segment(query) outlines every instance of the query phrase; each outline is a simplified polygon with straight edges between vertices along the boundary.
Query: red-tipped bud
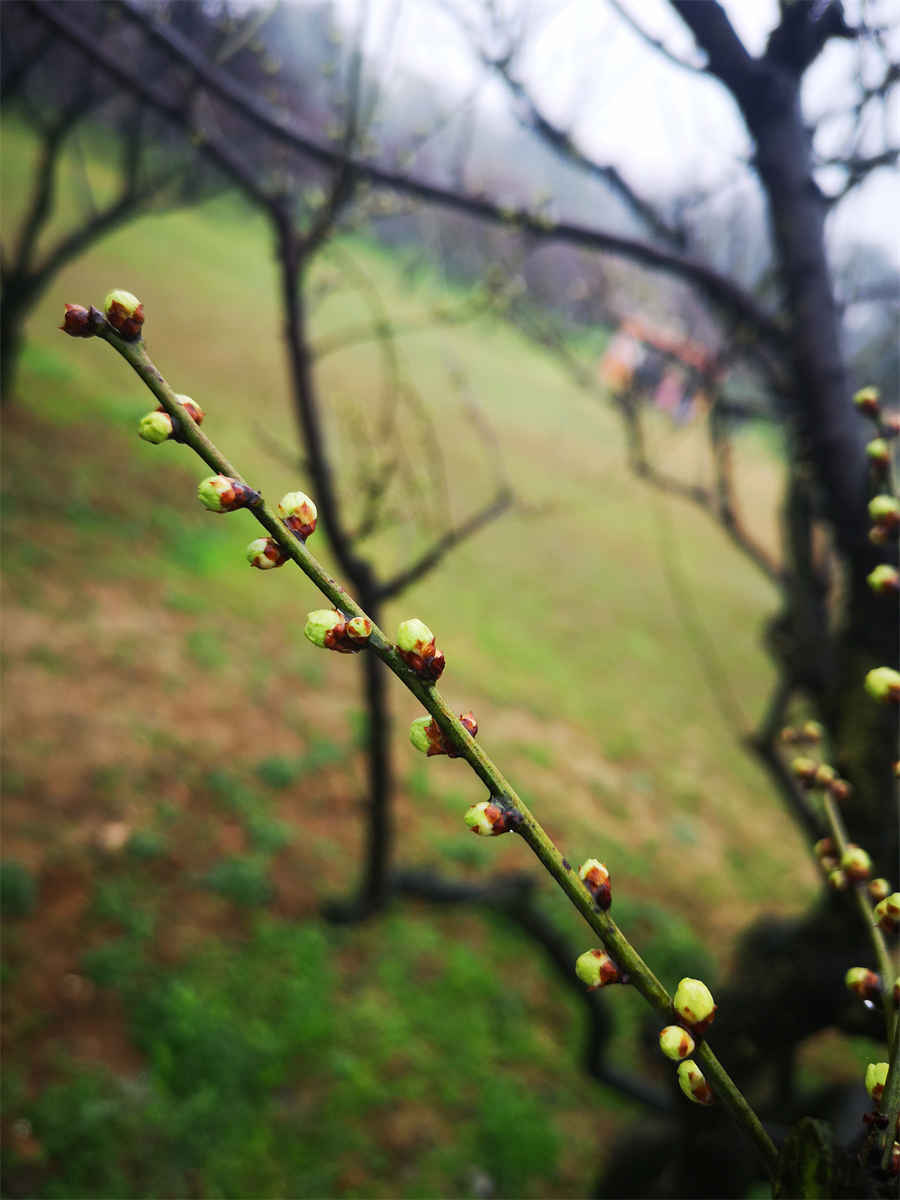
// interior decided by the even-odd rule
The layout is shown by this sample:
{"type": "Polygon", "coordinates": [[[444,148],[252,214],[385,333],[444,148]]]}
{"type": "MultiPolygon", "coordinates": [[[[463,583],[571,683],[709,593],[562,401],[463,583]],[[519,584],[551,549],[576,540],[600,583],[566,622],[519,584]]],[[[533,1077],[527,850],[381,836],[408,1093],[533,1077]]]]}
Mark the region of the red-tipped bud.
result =
{"type": "Polygon", "coordinates": [[[848,989],[864,1000],[873,1000],[879,996],[881,991],[881,979],[879,975],[871,970],[863,967],[852,967],[845,974],[845,984],[848,989]]]}
{"type": "Polygon", "coordinates": [[[831,837],[826,837],[821,839],[815,843],[814,850],[817,857],[821,860],[827,857],[834,856],[836,849],[834,841],[831,837]]]}
{"type": "Polygon", "coordinates": [[[354,653],[365,648],[365,641],[352,639],[348,632],[348,623],[344,615],[332,609],[328,610],[314,610],[308,614],[303,633],[314,645],[340,653],[354,653]]]}
{"type": "Polygon", "coordinates": [[[871,876],[872,862],[870,857],[864,849],[856,845],[850,844],[842,856],[840,866],[849,880],[854,883],[866,880],[871,876]]]}
{"type": "Polygon", "coordinates": [[[873,497],[868,506],[869,518],[875,526],[886,534],[890,534],[896,531],[900,525],[900,502],[893,496],[884,494],[873,497]]]}
{"type": "Polygon", "coordinates": [[[92,305],[89,309],[81,305],[74,305],[66,303],[63,323],[59,328],[70,336],[84,338],[95,336],[99,325],[103,324],[103,315],[92,305]]]}
{"type": "Polygon", "coordinates": [[[886,878],[880,877],[870,881],[868,885],[869,894],[872,900],[876,903],[883,900],[891,894],[891,884],[886,878]]]}
{"type": "Polygon", "coordinates": [[[793,759],[790,765],[792,773],[801,785],[808,788],[815,787],[815,779],[819,766],[813,759],[802,756],[793,759]]]}
{"type": "Polygon", "coordinates": [[[431,631],[423,622],[415,617],[404,621],[399,625],[396,644],[398,653],[407,665],[421,678],[431,681],[437,680],[445,668],[445,659],[443,653],[436,648],[435,639],[431,631]]]}
{"type": "Polygon", "coordinates": [[[288,529],[303,541],[315,531],[317,521],[317,510],[313,501],[303,493],[299,491],[284,494],[278,505],[278,514],[288,529]]]}
{"type": "Polygon", "coordinates": [[[129,341],[137,340],[141,335],[141,329],[144,322],[143,304],[131,293],[120,289],[115,289],[108,294],[104,303],[105,318],[123,339],[129,341]]]}
{"type": "Polygon", "coordinates": [[[846,874],[838,866],[829,872],[828,877],[828,883],[832,890],[839,892],[845,891],[848,886],[848,880],[846,874]]]}
{"type": "Polygon", "coordinates": [[[676,990],[673,1005],[675,1013],[683,1024],[692,1030],[695,1035],[700,1036],[713,1022],[717,1008],[710,991],[703,981],[687,977],[680,981],[676,990]]]}
{"type": "Polygon", "coordinates": [[[817,788],[829,788],[837,776],[836,770],[830,764],[820,764],[816,770],[813,780],[813,785],[817,788]]]}
{"type": "Polygon", "coordinates": [[[347,636],[353,641],[362,644],[367,643],[371,637],[373,629],[373,622],[367,617],[354,617],[347,622],[347,636]]]}
{"type": "Polygon", "coordinates": [[[176,400],[186,411],[197,425],[202,424],[205,414],[203,409],[190,397],[184,394],[176,394],[176,400]]]}
{"type": "Polygon", "coordinates": [[[225,513],[234,511],[255,503],[259,498],[259,493],[241,481],[224,475],[217,475],[206,478],[199,484],[197,494],[202,504],[212,512],[225,513]]]}
{"type": "Polygon", "coordinates": [[[866,447],[866,453],[869,460],[873,465],[880,469],[884,468],[890,465],[890,450],[888,442],[883,438],[878,437],[869,442],[866,447]]]}
{"type": "Polygon", "coordinates": [[[623,982],[623,977],[618,967],[608,954],[603,949],[592,949],[581,954],[576,961],[575,967],[576,975],[587,986],[588,990],[594,990],[611,984],[623,982]]]}
{"type": "Polygon", "coordinates": [[[288,557],[274,539],[270,537],[260,537],[250,542],[247,548],[246,554],[248,562],[254,567],[261,570],[268,570],[282,566],[286,562],[288,557]]]}
{"type": "MultiPolygon", "coordinates": [[[[453,744],[446,739],[436,721],[430,717],[420,717],[413,721],[410,730],[410,742],[420,751],[428,756],[443,755],[454,758],[460,754],[453,748],[453,744]]],[[[469,734],[474,738],[478,730],[478,725],[473,713],[460,714],[460,721],[469,734]]]]}
{"type": "Polygon", "coordinates": [[[886,1061],[867,1064],[865,1076],[865,1086],[868,1093],[877,1106],[881,1101],[888,1073],[889,1065],[886,1061]]]}
{"type": "Polygon", "coordinates": [[[460,714],[459,718],[461,723],[471,737],[476,738],[478,731],[478,722],[474,715],[470,710],[465,713],[460,714]]]}
{"type": "Polygon", "coordinates": [[[857,391],[853,398],[853,403],[860,412],[867,416],[874,417],[878,415],[880,407],[880,395],[878,387],[868,386],[857,391]]]}
{"type": "Polygon", "coordinates": [[[680,1088],[687,1098],[696,1104],[709,1105],[713,1103],[713,1094],[702,1072],[696,1063],[689,1058],[680,1063],[677,1069],[677,1077],[680,1088]]]}
{"type": "Polygon", "coordinates": [[[668,1058],[677,1062],[684,1060],[694,1051],[696,1043],[691,1034],[680,1025],[668,1025],[661,1030],[659,1037],[659,1043],[662,1053],[668,1058]]]}
{"type": "Polygon", "coordinates": [[[875,922],[884,933],[895,933],[900,926],[900,892],[895,892],[881,901],[875,906],[874,913],[875,922]]]}
{"type": "Polygon", "coordinates": [[[475,833],[482,836],[497,836],[512,831],[519,823],[521,818],[517,810],[507,808],[492,799],[475,804],[467,810],[464,819],[469,828],[475,833]]]}
{"type": "Polygon", "coordinates": [[[828,785],[828,790],[831,795],[836,801],[841,802],[846,801],[852,793],[852,786],[848,781],[841,778],[834,778],[828,785]]]}
{"type": "Polygon", "coordinates": [[[874,592],[879,594],[900,592],[900,571],[888,564],[878,564],[867,577],[867,582],[874,592]]]}
{"type": "Polygon", "coordinates": [[[591,893],[596,906],[603,911],[607,911],[611,903],[611,885],[609,872],[605,865],[595,858],[590,858],[581,865],[579,872],[579,876],[591,893]]]}
{"type": "Polygon", "coordinates": [[[870,696],[881,703],[900,703],[900,672],[888,667],[878,667],[868,672],[865,679],[865,687],[870,696]]]}

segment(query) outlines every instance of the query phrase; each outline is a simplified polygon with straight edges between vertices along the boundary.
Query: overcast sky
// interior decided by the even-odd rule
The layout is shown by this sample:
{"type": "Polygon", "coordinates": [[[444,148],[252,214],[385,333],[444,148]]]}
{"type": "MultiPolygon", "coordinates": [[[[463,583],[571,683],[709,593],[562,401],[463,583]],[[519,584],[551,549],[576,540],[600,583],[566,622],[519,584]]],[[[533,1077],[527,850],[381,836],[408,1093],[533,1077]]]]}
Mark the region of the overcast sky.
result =
{"type": "MultiPolygon", "coordinates": [[[[750,144],[734,104],[715,81],[669,64],[649,47],[601,0],[496,0],[505,11],[527,13],[526,47],[518,68],[552,117],[570,128],[573,135],[593,155],[618,164],[630,179],[652,195],[654,190],[720,184],[732,173],[730,163],[748,155],[750,144]]],[[[386,59],[437,81],[448,97],[465,98],[481,74],[460,24],[446,12],[450,5],[475,16],[484,8],[483,0],[369,0],[368,43],[373,57],[383,65],[386,59]]],[[[880,244],[900,266],[900,172],[880,170],[833,217],[831,234],[840,240],[861,235],[880,244]]],[[[811,116],[851,101],[853,72],[860,68],[860,51],[855,44],[833,41],[809,73],[805,89],[806,112],[811,116]]],[[[622,0],[643,26],[684,58],[698,57],[690,34],[665,0],[622,0]]],[[[769,31],[778,20],[777,0],[726,0],[724,6],[749,50],[761,54],[769,31]]],[[[894,58],[900,60],[900,0],[869,0],[865,6],[870,23],[890,27],[894,58]]],[[[510,105],[507,93],[498,85],[482,87],[478,103],[495,112],[510,105]]],[[[890,112],[877,114],[886,125],[890,145],[900,145],[900,96],[890,112]]],[[[864,148],[882,147],[886,127],[871,120],[864,148]]],[[[343,19],[349,24],[358,20],[359,0],[337,0],[343,19]]],[[[863,0],[846,0],[847,15],[852,22],[858,16],[863,0]]],[[[877,62],[863,54],[862,69],[877,76],[877,62]]],[[[832,126],[835,138],[843,131],[838,122],[832,126]]]]}

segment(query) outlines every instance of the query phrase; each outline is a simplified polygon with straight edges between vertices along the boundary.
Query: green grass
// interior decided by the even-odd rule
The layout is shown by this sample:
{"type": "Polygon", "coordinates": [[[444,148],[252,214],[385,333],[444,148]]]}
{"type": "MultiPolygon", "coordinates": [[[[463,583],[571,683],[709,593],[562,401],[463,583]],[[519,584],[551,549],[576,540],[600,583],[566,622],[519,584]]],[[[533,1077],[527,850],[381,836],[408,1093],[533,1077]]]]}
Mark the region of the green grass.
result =
{"type": "MultiPolygon", "coordinates": [[[[472,1195],[479,1171],[500,1195],[581,1195],[600,1170],[601,1138],[633,1114],[619,1099],[588,1085],[578,1068],[582,1031],[578,1008],[525,941],[489,915],[410,909],[350,930],[325,929],[315,915],[321,897],[349,889],[358,864],[365,725],[353,661],[317,652],[302,639],[304,614],[321,601],[294,570],[250,571],[243,550],[257,528],[246,514],[211,518],[193,498],[205,468],[180,446],[140,443],[134,427],[153,401],[108,347],[57,333],[63,301],[99,302],[112,285],[135,291],[146,304],[148,349],[175,387],[205,406],[209,434],[270,499],[310,481],[269,450],[260,428],[297,456],[269,233],[261,218],[224,196],[189,211],[146,216],[96,245],[58,278],[34,311],[4,446],[6,595],[20,617],[4,651],[24,717],[9,740],[5,777],[17,808],[13,833],[32,857],[3,865],[3,905],[22,917],[10,949],[16,1055],[24,1080],[7,1111],[32,1123],[40,1160],[15,1147],[7,1170],[21,1191],[40,1196],[192,1195],[472,1195]],[[66,1041],[40,1040],[33,1022],[66,1025],[68,1011],[50,1013],[39,961],[44,930],[51,946],[71,939],[70,969],[94,981],[106,1021],[138,1055],[140,1067],[68,1057],[66,1041]],[[131,832],[121,857],[97,852],[97,829],[124,820],[131,832]],[[57,894],[77,897],[84,876],[86,895],[59,932],[57,894]],[[55,696],[73,697],[53,726],[55,696]]],[[[457,401],[450,374],[462,366],[467,390],[496,431],[521,508],[458,549],[388,612],[387,630],[410,614],[427,619],[449,661],[442,688],[454,704],[484,713],[479,736],[574,860],[598,853],[614,873],[616,914],[667,984],[686,972],[709,976],[732,931],[768,907],[801,908],[813,885],[801,844],[757,769],[738,752],[685,634],[662,567],[660,504],[668,514],[666,538],[748,714],[759,711],[770,679],[758,636],[775,594],[691,506],[659,500],[628,475],[617,421],[601,402],[573,389],[546,358],[500,321],[404,338],[403,373],[414,381],[446,455],[451,511],[458,520],[492,493],[492,468],[470,415],[457,401]]],[[[526,867],[520,850],[472,838],[459,819],[480,788],[459,763],[413,759],[403,732],[416,704],[392,681],[401,800],[400,859],[467,875],[526,867]]],[[[326,430],[350,518],[357,519],[355,428],[375,421],[381,363],[372,345],[324,359],[318,372],[326,430]]],[[[448,289],[429,271],[410,281],[386,251],[357,236],[343,242],[400,323],[448,300],[448,289]]],[[[373,535],[362,548],[390,572],[427,545],[435,523],[412,519],[373,535]]],[[[5,120],[4,222],[13,225],[27,185],[28,136],[5,120]]],[[[639,1054],[644,1009],[617,996],[616,1063],[652,1071],[639,1054]]],[[[752,438],[746,466],[755,517],[767,529],[774,510],[771,459],[752,438]]],[[[366,318],[357,293],[341,288],[314,312],[315,339],[366,318]]],[[[654,433],[675,466],[691,477],[696,445],[661,425],[654,433]]],[[[431,451],[412,421],[403,440],[420,477],[431,451]]],[[[560,898],[542,900],[574,938],[580,928],[560,898]]],[[[98,190],[110,185],[107,166],[90,164],[98,190]]],[[[338,270],[323,258],[313,278],[338,270]]],[[[328,562],[324,536],[310,544],[328,562]]]]}

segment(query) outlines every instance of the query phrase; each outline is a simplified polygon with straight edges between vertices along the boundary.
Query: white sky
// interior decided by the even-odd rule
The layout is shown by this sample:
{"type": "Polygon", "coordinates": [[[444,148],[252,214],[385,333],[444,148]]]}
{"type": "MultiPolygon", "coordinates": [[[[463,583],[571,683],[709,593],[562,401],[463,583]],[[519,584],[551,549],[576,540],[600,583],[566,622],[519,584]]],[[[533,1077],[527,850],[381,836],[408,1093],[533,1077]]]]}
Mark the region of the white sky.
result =
{"type": "MultiPolygon", "coordinates": [[[[574,137],[592,154],[619,165],[628,178],[651,196],[661,185],[667,189],[720,184],[730,174],[729,163],[749,153],[749,142],[736,108],[722,87],[713,80],[680,70],[653,51],[601,0],[495,0],[502,11],[528,14],[526,50],[518,68],[551,117],[570,128],[574,137]]],[[[386,55],[400,70],[405,67],[427,78],[439,70],[438,83],[448,98],[465,96],[480,74],[460,26],[445,10],[451,4],[475,13],[484,10],[484,0],[369,0],[369,44],[373,59],[384,65],[386,55]]],[[[900,172],[881,169],[832,216],[831,237],[862,236],[881,245],[900,266],[900,172]]],[[[850,99],[849,83],[860,56],[854,44],[833,41],[808,75],[804,97],[810,117],[850,99]]],[[[697,56],[692,37],[665,0],[622,0],[646,29],[684,57],[697,56]]],[[[750,52],[760,54],[778,15],[777,0],[726,0],[724,6],[750,52]]],[[[845,7],[852,22],[865,4],[869,22],[890,28],[895,58],[900,58],[900,0],[847,0],[845,7]]],[[[484,88],[479,102],[494,111],[510,106],[508,96],[498,84],[484,88]]],[[[900,96],[887,116],[889,143],[900,146],[900,96]]],[[[356,24],[360,0],[337,0],[343,20],[356,24]]],[[[880,149],[883,130],[867,130],[880,149]]]]}

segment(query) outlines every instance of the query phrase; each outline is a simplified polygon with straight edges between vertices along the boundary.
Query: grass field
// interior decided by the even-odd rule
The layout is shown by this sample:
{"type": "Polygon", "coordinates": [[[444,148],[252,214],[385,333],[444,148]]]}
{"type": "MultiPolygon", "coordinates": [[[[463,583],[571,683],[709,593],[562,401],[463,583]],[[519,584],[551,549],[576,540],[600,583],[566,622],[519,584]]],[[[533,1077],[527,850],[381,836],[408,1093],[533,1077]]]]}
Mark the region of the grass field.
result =
{"type": "MultiPolygon", "coordinates": [[[[310,584],[294,570],[251,572],[242,554],[256,527],[246,514],[212,518],[193,499],[203,466],[182,447],[140,443],[134,430],[150,399],[108,346],[71,341],[57,331],[64,301],[99,303],[112,285],[131,289],[145,302],[147,347],[173,385],[203,404],[211,437],[270,498],[309,482],[286,461],[299,455],[283,359],[270,240],[263,221],[226,196],[188,211],[145,217],[98,245],[59,277],[32,315],[19,381],[4,421],[4,849],[7,1190],[11,1196],[475,1195],[488,1177],[498,1195],[583,1195],[602,1164],[603,1144],[635,1111],[579,1074],[580,1016],[571,999],[520,937],[488,913],[440,913],[408,906],[362,928],[333,930],[317,916],[322,899],[352,886],[361,834],[363,720],[355,662],[316,651],[301,636],[305,613],[320,603],[310,584]]],[[[724,974],[735,934],[759,913],[802,909],[817,886],[806,850],[755,766],[742,754],[683,625],[686,592],[750,722],[760,712],[771,677],[759,638],[777,597],[697,510],[650,492],[627,473],[618,422],[600,397],[575,390],[540,353],[501,321],[419,331],[402,341],[403,366],[440,434],[452,513],[458,520],[491,495],[491,471],[454,375],[496,433],[519,507],[458,550],[391,608],[387,625],[416,614],[432,626],[449,663],[441,688],[454,704],[477,711],[483,742],[574,861],[596,853],[613,871],[617,915],[667,984],[692,970],[724,974]]],[[[393,681],[399,860],[464,875],[526,868],[525,847],[472,839],[460,818],[482,789],[459,762],[416,760],[404,737],[416,703],[393,681]]],[[[342,488],[353,511],[354,421],[367,421],[378,398],[378,347],[365,344],[324,360],[318,378],[342,488]]],[[[423,274],[412,279],[379,248],[356,236],[341,243],[400,323],[462,298],[423,274]]],[[[760,538],[775,541],[778,463],[749,438],[739,461],[747,515],[760,538]]],[[[14,229],[33,149],[19,128],[6,130],[5,223],[14,229]]],[[[699,433],[656,426],[657,450],[687,479],[707,478],[699,433]]],[[[615,1061],[665,1080],[664,1068],[637,1058],[642,1007],[621,988],[615,1061]]],[[[400,564],[434,532],[412,521],[379,533],[366,547],[386,566],[400,564]]],[[[355,294],[340,288],[315,310],[316,338],[356,324],[365,314],[355,294]]],[[[548,890],[544,902],[573,937],[582,937],[574,914],[548,890]]],[[[323,259],[319,280],[338,269],[323,259]]]]}

